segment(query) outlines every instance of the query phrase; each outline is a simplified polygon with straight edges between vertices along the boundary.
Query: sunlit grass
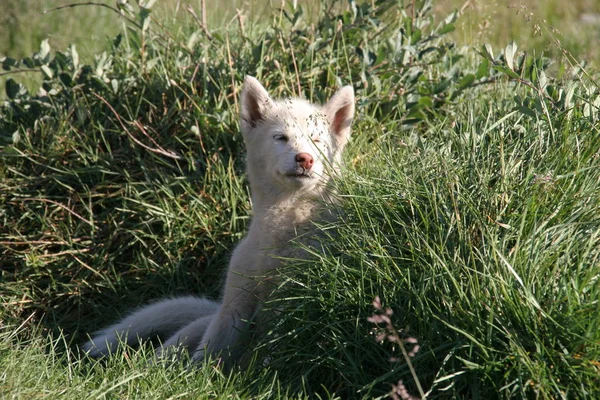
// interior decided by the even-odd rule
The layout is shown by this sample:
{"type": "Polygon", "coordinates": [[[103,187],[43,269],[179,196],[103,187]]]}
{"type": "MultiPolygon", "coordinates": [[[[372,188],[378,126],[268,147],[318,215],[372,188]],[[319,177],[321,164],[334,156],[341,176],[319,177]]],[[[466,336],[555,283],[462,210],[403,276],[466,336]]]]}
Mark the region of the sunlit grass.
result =
{"type": "Polygon", "coordinates": [[[597,66],[600,61],[600,3],[592,0],[583,0],[566,2],[557,0],[486,1],[481,0],[447,0],[434,3],[438,15],[444,15],[453,10],[461,10],[463,15],[453,36],[458,43],[473,46],[478,46],[485,42],[498,46],[502,46],[514,40],[532,50],[549,55],[558,60],[561,59],[563,50],[567,51],[580,61],[585,60],[592,62],[597,66]]]}

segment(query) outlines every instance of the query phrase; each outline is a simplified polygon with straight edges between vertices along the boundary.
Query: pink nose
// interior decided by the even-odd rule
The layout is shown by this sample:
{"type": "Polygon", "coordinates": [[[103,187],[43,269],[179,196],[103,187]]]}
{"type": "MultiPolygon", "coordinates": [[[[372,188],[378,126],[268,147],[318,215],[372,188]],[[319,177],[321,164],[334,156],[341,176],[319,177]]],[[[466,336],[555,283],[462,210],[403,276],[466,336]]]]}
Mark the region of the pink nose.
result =
{"type": "Polygon", "coordinates": [[[306,170],[310,170],[312,167],[314,163],[314,159],[313,158],[310,154],[306,153],[298,153],[295,158],[295,159],[299,166],[306,170]]]}

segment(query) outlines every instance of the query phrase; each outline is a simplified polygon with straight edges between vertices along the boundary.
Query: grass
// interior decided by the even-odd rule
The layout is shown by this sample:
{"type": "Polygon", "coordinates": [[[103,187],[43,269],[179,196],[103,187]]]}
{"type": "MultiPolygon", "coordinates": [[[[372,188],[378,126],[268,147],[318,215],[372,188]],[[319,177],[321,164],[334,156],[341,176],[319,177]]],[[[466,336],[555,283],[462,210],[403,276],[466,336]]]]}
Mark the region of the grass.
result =
{"type": "Polygon", "coordinates": [[[595,44],[600,26],[594,19],[600,12],[600,8],[597,2],[587,0],[568,2],[553,0],[536,1],[526,0],[507,2],[496,1],[490,2],[478,0],[466,1],[438,1],[435,6],[438,15],[445,15],[454,9],[464,9],[464,13],[453,37],[458,43],[474,46],[487,42],[496,45],[505,45],[514,39],[526,45],[529,51],[543,52],[558,61],[563,58],[563,51],[567,51],[579,60],[586,60],[598,64],[600,55],[595,44]]]}
{"type": "MultiPolygon", "coordinates": [[[[14,398],[30,398],[43,394],[49,397],[80,398],[121,398],[125,397],[146,398],[242,398],[250,396],[249,389],[243,389],[252,385],[259,391],[269,396],[284,397],[285,393],[279,388],[273,378],[258,377],[256,382],[252,382],[247,373],[242,373],[232,376],[224,376],[219,370],[208,366],[192,373],[181,363],[165,365],[148,365],[147,354],[141,351],[109,360],[105,363],[82,362],[74,358],[67,358],[61,349],[64,345],[59,337],[52,341],[44,340],[39,337],[27,341],[17,342],[3,332],[0,347],[5,355],[2,360],[3,374],[2,392],[14,398]]],[[[258,394],[255,398],[265,398],[268,396],[258,394]]]]}
{"type": "Polygon", "coordinates": [[[598,130],[598,88],[590,75],[564,61],[562,71],[546,69],[550,60],[516,51],[514,61],[494,43],[490,56],[451,43],[464,31],[450,32],[452,22],[426,25],[431,12],[417,3],[419,14],[386,1],[373,10],[368,1],[355,16],[344,8],[307,12],[306,21],[288,5],[287,16],[275,9],[266,24],[252,20],[209,29],[212,41],[189,15],[156,13],[147,30],[130,26],[118,44],[110,41],[94,61],[82,54],[80,62],[65,46],[52,45],[44,85],[48,97],[15,92],[0,110],[0,356],[2,393],[18,399],[41,393],[48,397],[223,398],[370,398],[389,395],[393,385],[415,396],[434,398],[597,398],[600,394],[600,312],[600,262],[600,134],[598,130]],[[256,75],[271,92],[281,97],[300,93],[314,101],[324,101],[340,84],[355,84],[358,116],[346,158],[345,177],[337,182],[342,200],[336,221],[320,225],[323,247],[306,260],[288,260],[278,287],[264,308],[280,310],[276,318],[267,321],[270,334],[254,341],[255,367],[226,376],[210,361],[195,370],[181,365],[148,365],[148,349],[128,350],[100,363],[80,357],[75,348],[89,333],[136,306],[164,296],[194,292],[216,298],[230,251],[243,235],[250,214],[237,116],[237,93],[244,74],[256,75]],[[400,339],[378,336],[389,329],[375,315],[388,315],[400,339]],[[420,351],[404,357],[400,344],[414,351],[415,339],[420,351]],[[379,312],[371,304],[376,295],[384,304],[379,312]]]}

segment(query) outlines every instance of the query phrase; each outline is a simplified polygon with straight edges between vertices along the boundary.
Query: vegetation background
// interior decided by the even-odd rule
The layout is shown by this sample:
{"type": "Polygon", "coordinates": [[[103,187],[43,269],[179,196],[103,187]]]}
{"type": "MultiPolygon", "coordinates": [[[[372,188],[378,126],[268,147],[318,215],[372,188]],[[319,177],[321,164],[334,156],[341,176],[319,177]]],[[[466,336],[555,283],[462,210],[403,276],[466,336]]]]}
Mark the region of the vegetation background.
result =
{"type": "MultiPolygon", "coordinates": [[[[451,37],[459,45],[479,45],[485,42],[504,46],[512,40],[516,39],[529,49],[543,51],[552,56],[560,56],[561,50],[547,34],[537,30],[536,25],[541,26],[540,22],[545,21],[560,37],[562,46],[577,58],[595,62],[600,61],[600,51],[596,44],[598,39],[597,28],[600,5],[596,0],[577,0],[568,2],[556,0],[489,1],[475,0],[442,0],[433,3],[433,11],[438,19],[457,9],[464,11],[451,37]]],[[[115,19],[112,11],[102,7],[77,7],[58,12],[46,12],[71,3],[63,0],[46,0],[42,3],[36,0],[8,0],[3,2],[3,12],[0,18],[0,55],[10,55],[14,57],[23,57],[37,51],[42,40],[49,39],[54,47],[61,49],[75,43],[83,57],[88,57],[106,48],[106,43],[121,30],[121,21],[115,19]]],[[[222,1],[206,0],[208,29],[221,29],[235,22],[236,10],[241,10],[244,16],[255,21],[270,13],[270,9],[281,6],[281,2],[260,0],[226,0],[222,1]]],[[[188,5],[200,10],[200,0],[159,0],[153,8],[165,18],[178,20],[190,18],[185,11],[188,5]]],[[[299,2],[313,19],[318,14],[320,1],[299,2]]]]}
{"type": "Polygon", "coordinates": [[[600,6],[593,0],[496,2],[470,1],[263,2],[209,1],[197,1],[89,2],[4,0],[0,17],[1,104],[0,120],[0,392],[5,397],[118,398],[272,398],[276,397],[371,398],[600,398],[600,150],[598,81],[600,6]],[[244,74],[253,74],[276,96],[301,95],[318,102],[327,99],[339,85],[353,83],[358,96],[358,115],[339,190],[344,199],[338,222],[320,228],[331,240],[309,260],[288,260],[279,286],[265,307],[283,310],[266,337],[255,339],[253,367],[225,375],[210,361],[198,369],[147,363],[148,349],[125,349],[108,360],[94,361],[80,356],[75,348],[86,336],[134,307],[164,296],[190,292],[217,298],[229,251],[243,235],[251,211],[244,176],[244,152],[237,124],[237,93],[244,74]]]}

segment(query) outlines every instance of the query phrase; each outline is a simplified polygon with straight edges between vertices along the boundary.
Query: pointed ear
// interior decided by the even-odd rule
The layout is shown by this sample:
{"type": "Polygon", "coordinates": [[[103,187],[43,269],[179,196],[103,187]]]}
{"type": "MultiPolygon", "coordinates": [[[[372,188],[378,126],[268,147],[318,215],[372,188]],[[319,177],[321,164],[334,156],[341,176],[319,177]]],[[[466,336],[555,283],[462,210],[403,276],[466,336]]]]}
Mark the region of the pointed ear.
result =
{"type": "Polygon", "coordinates": [[[345,86],[336,92],[332,98],[327,102],[323,108],[323,110],[330,124],[331,133],[337,141],[338,148],[341,150],[350,138],[350,128],[353,120],[355,107],[354,103],[355,101],[353,86],[345,86]]]}
{"type": "Polygon", "coordinates": [[[254,127],[262,120],[264,120],[266,112],[273,105],[273,101],[264,87],[260,84],[258,80],[250,76],[246,76],[244,82],[240,100],[241,108],[240,112],[242,132],[245,132],[254,127]]]}

